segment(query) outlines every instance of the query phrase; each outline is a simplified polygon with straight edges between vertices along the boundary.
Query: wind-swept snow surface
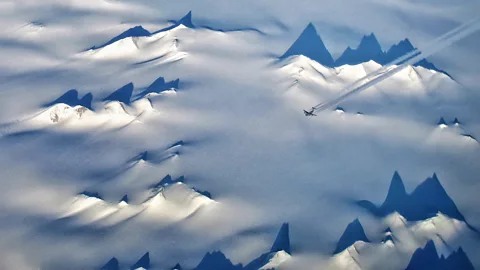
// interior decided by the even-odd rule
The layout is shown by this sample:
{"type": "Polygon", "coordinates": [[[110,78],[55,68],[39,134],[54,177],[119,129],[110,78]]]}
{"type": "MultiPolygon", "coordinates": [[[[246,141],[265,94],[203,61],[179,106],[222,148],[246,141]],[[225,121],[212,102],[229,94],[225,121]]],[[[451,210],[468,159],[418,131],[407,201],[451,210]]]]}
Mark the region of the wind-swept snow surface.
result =
{"type": "Polygon", "coordinates": [[[422,56],[390,77],[355,95],[341,100],[315,117],[305,117],[303,111],[319,101],[328,101],[342,94],[342,89],[377,70],[388,72],[425,49],[431,40],[442,42],[460,33],[458,28],[479,9],[470,1],[454,2],[421,0],[413,5],[404,1],[300,1],[293,10],[291,1],[195,1],[98,0],[84,1],[5,1],[0,4],[0,86],[0,230],[0,269],[194,269],[203,270],[332,269],[415,269],[429,267],[440,269],[480,269],[480,214],[478,194],[480,190],[480,113],[478,36],[473,36],[424,60],[422,56]]]}

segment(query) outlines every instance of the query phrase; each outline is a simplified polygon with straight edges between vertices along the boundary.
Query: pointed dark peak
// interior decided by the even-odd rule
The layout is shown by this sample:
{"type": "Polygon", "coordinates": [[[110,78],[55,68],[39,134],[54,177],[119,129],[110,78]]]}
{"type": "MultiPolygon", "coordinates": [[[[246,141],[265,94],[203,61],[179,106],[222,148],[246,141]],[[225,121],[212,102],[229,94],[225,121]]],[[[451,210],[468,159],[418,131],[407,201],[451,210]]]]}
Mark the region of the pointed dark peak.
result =
{"type": "Polygon", "coordinates": [[[385,205],[394,204],[404,200],[407,196],[407,193],[402,179],[397,171],[395,171],[393,176],[391,182],[384,204],[385,205]]]}
{"type": "MultiPolygon", "coordinates": [[[[464,217],[459,211],[451,197],[449,196],[439,180],[436,174],[428,178],[416,187],[412,193],[407,194],[400,176],[396,173],[393,178],[388,192],[387,197],[382,205],[378,207],[371,202],[364,200],[355,202],[360,206],[376,216],[380,217],[384,217],[393,212],[397,212],[408,221],[416,221],[423,220],[437,216],[439,212],[452,218],[462,221],[466,221],[464,217]]],[[[468,225],[472,230],[477,231],[476,229],[468,225]]]]}
{"type": "Polygon", "coordinates": [[[264,253],[258,257],[247,264],[242,270],[252,270],[263,269],[262,267],[267,264],[268,264],[270,260],[274,257],[277,252],[283,251],[291,254],[290,240],[289,235],[289,223],[283,223],[270,250],[270,251],[264,253]]]}
{"type": "Polygon", "coordinates": [[[401,46],[409,47],[409,48],[413,49],[415,48],[411,42],[408,38],[405,38],[405,39],[399,42],[398,44],[401,46]]]}
{"type": "Polygon", "coordinates": [[[434,241],[433,240],[429,240],[426,244],[423,249],[423,251],[428,252],[433,254],[434,253],[438,256],[434,241]]]}
{"type": "Polygon", "coordinates": [[[141,161],[148,161],[148,151],[146,151],[139,153],[139,154],[132,158],[127,161],[127,164],[132,165],[138,164],[141,161]]]}
{"type": "MultiPolygon", "coordinates": [[[[195,188],[192,188],[194,191],[202,195],[211,199],[212,199],[212,196],[210,192],[206,191],[202,191],[195,188]]],[[[177,183],[180,182],[184,182],[182,181],[177,181],[177,183]]]]}
{"type": "Polygon", "coordinates": [[[321,38],[318,34],[313,24],[309,23],[294,43],[279,59],[284,59],[294,55],[303,55],[327,67],[334,67],[334,61],[330,53],[325,46],[321,38]]]}
{"type": "Polygon", "coordinates": [[[177,180],[173,180],[171,176],[170,175],[166,175],[160,182],[151,186],[150,185],[150,189],[153,189],[154,191],[162,188],[168,185],[174,184],[178,182],[179,182],[177,178],[177,180]]]}
{"type": "Polygon", "coordinates": [[[388,227],[384,230],[384,233],[388,233],[386,234],[391,233],[392,233],[391,229],[392,228],[388,227]]]}
{"type": "Polygon", "coordinates": [[[178,24],[181,24],[189,28],[195,28],[195,27],[192,21],[192,11],[189,11],[185,16],[178,21],[178,24]]]}
{"type": "Polygon", "coordinates": [[[402,40],[398,43],[391,46],[387,53],[388,54],[395,52],[403,52],[404,54],[408,52],[413,51],[415,48],[408,38],[404,38],[406,39],[402,40]]]}
{"type": "Polygon", "coordinates": [[[446,195],[446,192],[439,180],[436,174],[434,172],[433,176],[428,178],[423,182],[419,185],[417,186],[416,190],[419,189],[424,189],[429,191],[430,192],[435,192],[433,191],[440,192],[446,195]]]}
{"type": "Polygon", "coordinates": [[[75,104],[71,105],[66,102],[77,102],[79,99],[79,94],[77,90],[75,89],[71,89],[66,92],[53,102],[56,103],[61,103],[59,102],[66,103],[67,105],[74,106],[78,104],[75,104]]]}
{"type": "Polygon", "coordinates": [[[385,58],[385,62],[384,64],[391,62],[397,59],[414,50],[416,49],[408,39],[404,39],[398,43],[393,45],[387,50],[385,58]]]}
{"type": "Polygon", "coordinates": [[[93,99],[93,95],[90,93],[88,93],[80,99],[78,91],[75,89],[71,89],[55,100],[51,102],[44,105],[45,107],[49,107],[56,104],[61,103],[63,103],[73,107],[78,105],[91,109],[91,104],[93,99]]]}
{"type": "Polygon", "coordinates": [[[289,224],[287,223],[283,223],[280,229],[272,246],[270,252],[278,252],[283,250],[284,251],[290,254],[291,254],[290,240],[289,233],[289,224]]]}
{"type": "Polygon", "coordinates": [[[118,101],[128,105],[129,104],[133,93],[134,87],[133,83],[131,82],[127,84],[118,89],[103,100],[104,101],[118,101]]]}
{"type": "Polygon", "coordinates": [[[375,35],[372,32],[370,35],[366,36],[363,37],[357,49],[358,52],[364,54],[366,58],[368,57],[372,58],[368,60],[374,60],[378,57],[382,55],[383,53],[381,46],[375,35]]]}
{"type": "Polygon", "coordinates": [[[345,230],[343,234],[337,244],[337,246],[333,254],[336,254],[341,252],[347,248],[352,245],[357,241],[369,242],[368,238],[366,236],[363,228],[359,220],[357,219],[356,219],[350,223],[345,230]]]}
{"type": "Polygon", "coordinates": [[[424,248],[418,248],[414,253],[409,264],[406,269],[407,270],[433,269],[438,269],[440,258],[439,258],[433,241],[431,240],[427,242],[424,248]]]}
{"type": "Polygon", "coordinates": [[[243,268],[241,264],[237,265],[233,265],[233,264],[222,252],[218,251],[215,251],[211,253],[209,252],[204,256],[202,260],[199,264],[194,270],[212,270],[216,269],[227,270],[240,270],[243,268]]]}
{"type": "Polygon", "coordinates": [[[179,80],[178,78],[174,80],[169,82],[167,85],[167,87],[170,87],[167,89],[177,89],[179,88],[180,78],[179,80]]]}
{"type": "Polygon", "coordinates": [[[175,183],[178,181],[173,181],[172,177],[170,175],[166,175],[159,183],[159,185],[165,186],[166,185],[175,183]]]}
{"type": "Polygon", "coordinates": [[[130,268],[133,269],[131,270],[140,268],[149,269],[150,267],[150,261],[149,252],[147,252],[130,268]]]}
{"type": "Polygon", "coordinates": [[[309,32],[317,34],[316,28],[315,27],[312,22],[309,22],[305,29],[304,28],[304,32],[309,32]]]}
{"type": "Polygon", "coordinates": [[[441,117],[437,125],[447,125],[446,122],[443,117],[441,117]]]}
{"type": "Polygon", "coordinates": [[[385,56],[380,44],[377,39],[373,32],[371,34],[363,36],[360,43],[355,50],[348,47],[344,52],[335,62],[335,66],[350,65],[355,65],[366,62],[372,60],[378,63],[383,64],[385,56]]]}
{"type": "Polygon", "coordinates": [[[474,270],[473,264],[471,262],[467,255],[460,246],[459,249],[450,254],[447,258],[440,259],[440,263],[441,269],[455,270],[460,269],[470,270],[474,270]]]}
{"type": "Polygon", "coordinates": [[[148,94],[153,93],[159,93],[166,90],[175,89],[179,89],[180,79],[176,79],[168,82],[166,82],[164,77],[159,77],[149,86],[142,92],[139,95],[140,98],[143,97],[148,94]]]}
{"type": "Polygon", "coordinates": [[[424,210],[421,216],[419,212],[410,218],[412,220],[417,220],[429,218],[435,216],[439,212],[457,220],[465,221],[464,216],[459,211],[454,202],[450,197],[440,182],[436,174],[433,174],[433,176],[428,178],[423,182],[417,186],[410,196],[410,200],[415,203],[416,211],[424,210]]]}
{"type": "Polygon", "coordinates": [[[364,35],[361,40],[359,47],[357,49],[362,47],[363,46],[367,46],[367,45],[371,46],[375,46],[375,50],[377,47],[381,52],[381,47],[379,42],[373,32],[372,33],[368,35],[364,35]]]}
{"type": "Polygon", "coordinates": [[[122,202],[129,203],[128,195],[126,193],[121,199],[119,202],[122,202]]]}
{"type": "Polygon", "coordinates": [[[77,105],[80,105],[89,109],[92,109],[91,105],[92,103],[93,97],[92,93],[87,93],[83,98],[79,100],[79,104],[77,105]]]}
{"type": "Polygon", "coordinates": [[[182,270],[182,268],[180,264],[178,263],[173,267],[172,266],[171,270],[182,270]]]}
{"type": "Polygon", "coordinates": [[[105,265],[100,268],[100,270],[119,270],[119,261],[114,257],[108,261],[105,265]]]}
{"type": "MultiPolygon", "coordinates": [[[[394,45],[387,51],[386,56],[386,61],[385,63],[391,62],[398,58],[403,56],[408,53],[415,50],[416,49],[413,44],[412,44],[408,38],[407,38],[394,45]]],[[[426,59],[423,59],[412,65],[417,67],[420,66],[430,70],[435,70],[435,71],[443,73],[451,78],[449,74],[444,71],[437,68],[434,64],[430,62],[426,59]]]]}
{"type": "Polygon", "coordinates": [[[147,161],[148,159],[148,151],[146,151],[142,152],[139,156],[139,160],[147,161]]]}
{"type": "Polygon", "coordinates": [[[461,123],[456,117],[453,122],[454,125],[460,125],[461,123]]]}
{"type": "Polygon", "coordinates": [[[414,64],[413,65],[413,66],[418,67],[422,67],[427,69],[432,70],[443,73],[444,74],[451,78],[453,81],[453,79],[450,74],[449,74],[443,70],[442,70],[438,68],[432,63],[430,62],[426,59],[423,59],[418,62],[414,64]]]}
{"type": "Polygon", "coordinates": [[[100,46],[97,47],[95,46],[90,49],[97,49],[105,47],[118,41],[128,37],[142,37],[149,36],[152,34],[147,30],[145,29],[141,26],[135,26],[123,32],[117,36],[116,36],[104,44],[100,46]]]}
{"type": "Polygon", "coordinates": [[[343,107],[337,106],[335,109],[335,111],[343,111],[344,112],[345,111],[343,107]]]}
{"type": "MultiPolygon", "coordinates": [[[[166,82],[164,77],[159,77],[148,87],[150,88],[158,88],[158,86],[161,86],[165,84],[166,82]]],[[[153,90],[155,89],[151,89],[153,90]]]]}
{"type": "Polygon", "coordinates": [[[466,254],[463,250],[462,247],[459,247],[457,251],[454,252],[454,254],[458,254],[456,255],[461,254],[462,256],[466,256],[466,254]]]}
{"type": "Polygon", "coordinates": [[[140,25],[139,25],[129,29],[122,33],[124,36],[129,37],[136,37],[149,36],[151,33],[140,25]]]}
{"type": "Polygon", "coordinates": [[[103,199],[99,194],[98,192],[82,191],[84,192],[79,193],[79,195],[83,195],[88,197],[97,198],[103,200],[103,199]]]}
{"type": "Polygon", "coordinates": [[[475,269],[472,263],[466,254],[462,251],[461,253],[455,253],[449,256],[446,260],[446,267],[444,268],[449,269],[456,270],[458,269],[473,270],[475,269]]]}

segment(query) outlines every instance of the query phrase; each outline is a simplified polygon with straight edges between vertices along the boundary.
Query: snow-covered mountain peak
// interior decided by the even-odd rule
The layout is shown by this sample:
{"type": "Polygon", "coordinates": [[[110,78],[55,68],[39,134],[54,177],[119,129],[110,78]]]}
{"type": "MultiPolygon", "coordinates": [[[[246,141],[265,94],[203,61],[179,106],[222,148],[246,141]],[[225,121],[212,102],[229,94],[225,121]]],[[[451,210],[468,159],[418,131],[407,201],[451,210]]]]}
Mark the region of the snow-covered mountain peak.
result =
{"type": "MultiPolygon", "coordinates": [[[[480,262],[474,255],[480,246],[475,240],[479,222],[476,198],[479,152],[478,98],[475,91],[461,87],[465,75],[475,70],[464,63],[475,60],[475,48],[466,49],[471,41],[435,55],[435,63],[458,76],[458,83],[423,60],[376,84],[377,80],[366,79],[370,88],[345,95],[360,79],[425,41],[434,21],[440,30],[461,21],[452,13],[448,22],[429,11],[425,3],[404,20],[397,4],[342,3],[341,13],[337,4],[297,3],[293,18],[286,2],[267,1],[251,5],[238,1],[205,5],[192,1],[135,1],[75,0],[21,1],[7,0],[1,5],[3,29],[0,70],[0,180],[0,216],[5,217],[0,225],[5,236],[0,243],[0,269],[96,269],[108,262],[115,269],[195,269],[199,270],[318,269],[406,269],[415,251],[433,240],[439,260],[445,261],[457,251],[463,251],[476,267],[480,262]],[[391,47],[385,43],[406,36],[412,37],[391,47]],[[42,22],[41,30],[24,24],[36,21],[42,22]],[[342,56],[335,61],[331,54],[339,55],[349,45],[342,56]],[[313,106],[316,116],[306,117],[313,106]],[[143,256],[148,263],[135,263],[143,256]],[[430,14],[422,19],[414,13],[430,14]],[[394,13],[394,20],[382,19],[394,13]],[[410,18],[416,23],[411,32],[410,18]]],[[[442,3],[436,3],[437,10],[443,10],[442,3]]]]}

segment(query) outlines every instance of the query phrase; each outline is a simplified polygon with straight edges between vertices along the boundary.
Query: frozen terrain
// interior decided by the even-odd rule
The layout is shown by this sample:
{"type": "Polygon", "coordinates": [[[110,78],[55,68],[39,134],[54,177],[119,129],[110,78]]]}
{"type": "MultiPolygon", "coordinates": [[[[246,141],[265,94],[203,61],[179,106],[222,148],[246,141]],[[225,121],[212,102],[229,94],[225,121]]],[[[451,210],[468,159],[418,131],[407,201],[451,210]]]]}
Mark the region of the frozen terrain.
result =
{"type": "Polygon", "coordinates": [[[480,106],[478,32],[441,52],[419,62],[315,117],[305,117],[302,111],[336,96],[344,87],[471,18],[480,7],[475,1],[339,1],[301,1],[294,12],[291,1],[171,1],[117,0],[61,1],[5,0],[0,3],[0,141],[0,228],[3,232],[0,244],[0,269],[195,269],[199,270],[336,269],[480,269],[480,106]]]}

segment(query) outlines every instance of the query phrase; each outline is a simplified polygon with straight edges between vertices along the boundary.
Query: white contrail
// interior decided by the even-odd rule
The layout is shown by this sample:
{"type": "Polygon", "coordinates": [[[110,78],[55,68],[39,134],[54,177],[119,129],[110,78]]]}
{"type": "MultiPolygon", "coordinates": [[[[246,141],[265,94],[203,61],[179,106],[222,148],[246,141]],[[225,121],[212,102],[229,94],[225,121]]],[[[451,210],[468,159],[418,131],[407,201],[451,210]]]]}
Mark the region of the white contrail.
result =
{"type": "MultiPolygon", "coordinates": [[[[370,79],[375,77],[391,68],[392,66],[399,65],[410,58],[415,56],[420,53],[420,49],[414,49],[414,50],[386,64],[382,67],[377,70],[372,72],[361,78],[355,81],[343,89],[340,93],[344,93],[356,88],[367,82],[370,79]]],[[[476,23],[479,18],[477,17],[465,23],[458,27],[453,29],[446,33],[432,40],[426,45],[424,47],[428,48],[436,45],[441,42],[450,38],[454,35],[470,26],[475,23],[476,23]]],[[[321,104],[314,107],[315,108],[321,104]]]]}
{"type": "Polygon", "coordinates": [[[382,81],[397,73],[409,65],[414,64],[426,57],[427,57],[443,49],[477,31],[480,27],[478,23],[480,16],[473,19],[446,33],[428,43],[421,51],[417,49],[404,55],[396,59],[390,63],[375,71],[364,76],[342,90],[341,95],[329,101],[323,102],[311,108],[315,111],[322,111],[337,104],[349,96],[357,92],[361,91],[382,81]]]}

